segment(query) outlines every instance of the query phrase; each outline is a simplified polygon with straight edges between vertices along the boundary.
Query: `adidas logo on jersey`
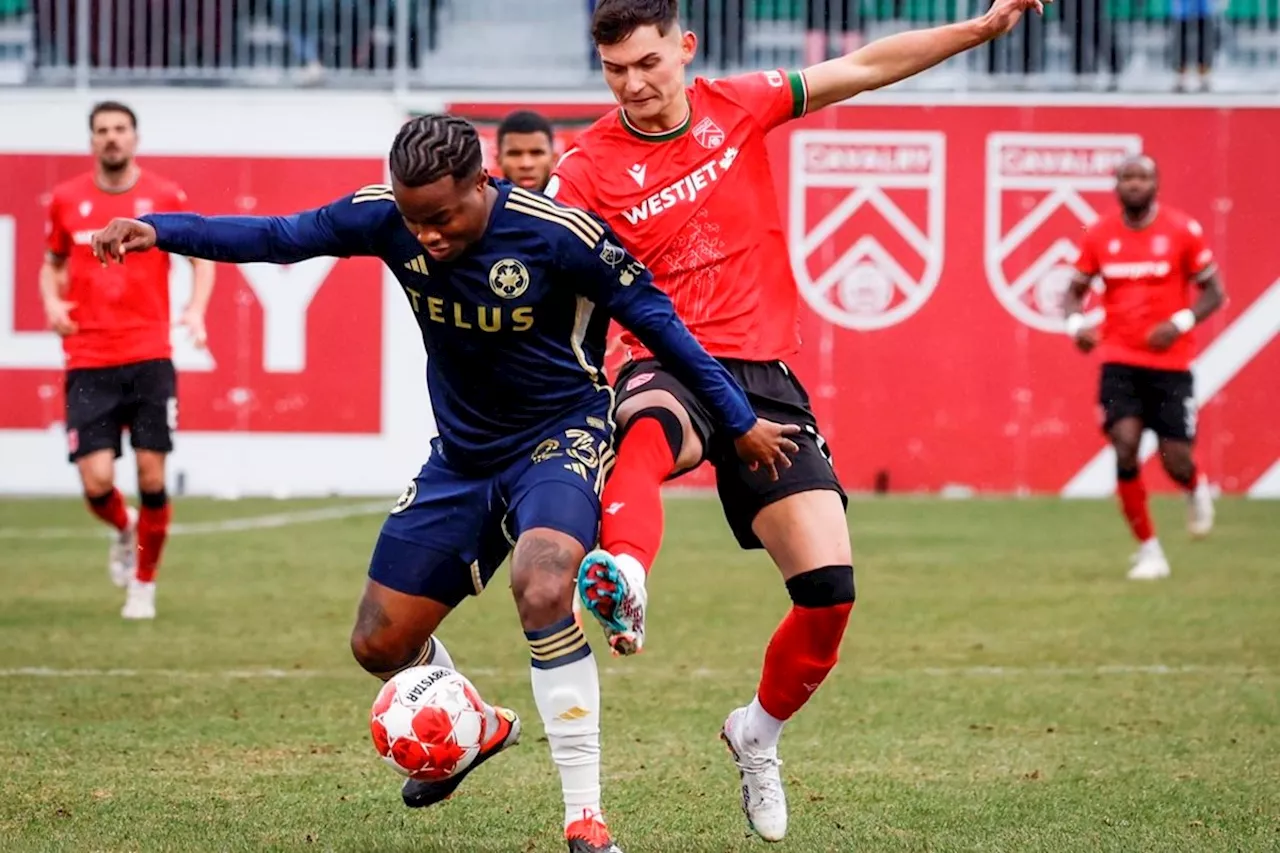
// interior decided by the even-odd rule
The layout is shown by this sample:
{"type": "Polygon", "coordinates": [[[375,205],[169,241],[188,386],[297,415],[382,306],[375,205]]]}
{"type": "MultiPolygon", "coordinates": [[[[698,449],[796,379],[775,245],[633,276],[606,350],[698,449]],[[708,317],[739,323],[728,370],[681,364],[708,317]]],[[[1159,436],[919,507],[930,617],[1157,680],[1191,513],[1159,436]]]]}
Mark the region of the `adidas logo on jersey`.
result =
{"type": "Polygon", "coordinates": [[[732,165],[738,153],[737,149],[730,147],[718,158],[710,160],[647,198],[640,204],[628,210],[623,210],[623,214],[629,224],[634,225],[660,213],[682,202],[693,202],[702,191],[707,189],[716,183],[732,165]]]}

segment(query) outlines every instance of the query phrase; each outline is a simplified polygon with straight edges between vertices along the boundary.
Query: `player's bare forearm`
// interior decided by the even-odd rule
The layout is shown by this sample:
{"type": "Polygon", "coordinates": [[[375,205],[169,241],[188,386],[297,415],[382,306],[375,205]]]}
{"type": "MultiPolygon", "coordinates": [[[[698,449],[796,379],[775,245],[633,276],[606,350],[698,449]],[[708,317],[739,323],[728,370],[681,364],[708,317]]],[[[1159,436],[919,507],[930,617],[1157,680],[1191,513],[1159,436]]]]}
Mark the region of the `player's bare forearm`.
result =
{"type": "Polygon", "coordinates": [[[67,279],[66,259],[48,256],[42,264],[39,273],[38,281],[42,301],[47,305],[53,300],[59,300],[65,292],[67,279]]]}
{"type": "Polygon", "coordinates": [[[1064,316],[1068,317],[1082,312],[1084,301],[1090,286],[1091,279],[1076,273],[1063,297],[1062,307],[1064,316]]]}
{"type": "Polygon", "coordinates": [[[1225,290],[1216,271],[1201,283],[1201,291],[1192,308],[1197,323],[1202,322],[1218,310],[1225,302],[1225,290]]]}
{"type": "Polygon", "coordinates": [[[995,0],[987,12],[977,18],[933,28],[909,31],[879,39],[845,56],[810,67],[804,73],[808,94],[808,110],[812,111],[853,97],[859,93],[883,87],[923,72],[956,55],[997,38],[1011,30],[1028,9],[1043,13],[1043,0],[995,0]]]}
{"type": "Polygon", "coordinates": [[[808,68],[804,74],[809,93],[809,112],[851,98],[862,92],[881,88],[920,73],[960,53],[989,41],[999,34],[983,17],[933,28],[894,34],[872,42],[852,53],[808,68]]]}
{"type": "Polygon", "coordinates": [[[206,310],[212,295],[215,281],[216,265],[213,261],[197,258],[190,258],[193,272],[193,288],[190,301],[187,306],[188,310],[195,310],[203,314],[206,310]]]}

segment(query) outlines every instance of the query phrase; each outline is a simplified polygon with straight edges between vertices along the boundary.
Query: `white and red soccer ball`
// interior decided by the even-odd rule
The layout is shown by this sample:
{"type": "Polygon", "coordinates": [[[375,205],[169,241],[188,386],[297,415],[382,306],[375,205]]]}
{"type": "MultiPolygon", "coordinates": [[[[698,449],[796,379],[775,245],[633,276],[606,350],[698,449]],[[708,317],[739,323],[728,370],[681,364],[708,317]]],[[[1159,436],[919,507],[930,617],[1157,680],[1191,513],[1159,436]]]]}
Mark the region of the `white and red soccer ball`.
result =
{"type": "Polygon", "coordinates": [[[486,738],[486,718],[483,703],[473,685],[457,671],[437,666],[422,666],[403,670],[382,686],[371,708],[370,728],[374,746],[383,760],[400,773],[415,779],[432,781],[446,779],[466,769],[474,760],[486,738]]]}

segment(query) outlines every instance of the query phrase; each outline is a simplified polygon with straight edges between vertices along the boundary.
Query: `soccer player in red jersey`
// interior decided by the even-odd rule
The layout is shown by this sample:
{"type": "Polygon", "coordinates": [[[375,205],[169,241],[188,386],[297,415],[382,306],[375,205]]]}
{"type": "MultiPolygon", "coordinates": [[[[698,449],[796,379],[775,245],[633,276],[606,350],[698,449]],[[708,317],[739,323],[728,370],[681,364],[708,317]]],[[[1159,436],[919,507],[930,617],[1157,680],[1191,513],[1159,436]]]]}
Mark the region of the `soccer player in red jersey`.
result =
{"type": "Polygon", "coordinates": [[[1213,525],[1214,509],[1207,479],[1192,455],[1196,428],[1196,405],[1190,364],[1196,350],[1191,330],[1221,306],[1225,297],[1212,250],[1207,246],[1201,225],[1187,214],[1157,202],[1157,165],[1142,154],[1125,159],[1117,170],[1117,190],[1121,211],[1097,220],[1086,232],[1066,302],[1068,333],[1082,352],[1097,350],[1102,363],[1099,401],[1105,430],[1116,453],[1117,489],[1123,512],[1139,545],[1129,579],[1160,579],[1171,572],[1154,530],[1140,471],[1139,444],[1145,428],[1157,434],[1164,471],[1187,492],[1189,530],[1194,537],[1207,536],[1213,525]],[[1081,307],[1093,280],[1100,277],[1104,287],[1101,304],[1106,314],[1100,330],[1089,326],[1081,307]]]}
{"type": "Polygon", "coordinates": [[[804,388],[785,361],[799,348],[797,294],[765,143],[767,132],[791,119],[898,81],[1008,32],[1028,9],[1042,10],[1041,0],[998,0],[979,18],[932,29],[896,34],[800,72],[772,70],[685,85],[685,68],[694,58],[698,38],[678,25],[678,0],[599,0],[591,24],[604,74],[619,106],[586,130],[562,156],[546,193],[600,215],[650,270],[696,338],[737,377],[761,417],[802,426],[797,457],[774,474],[739,464],[705,410],[670,372],[628,335],[629,360],[616,379],[622,435],[616,465],[604,494],[601,548],[586,556],[578,582],[585,606],[601,621],[616,653],[637,652],[644,640],[645,581],[663,536],[660,484],[708,460],[713,464],[727,521],[742,548],[765,548],[778,567],[794,604],[768,643],[757,693],[749,704],[730,713],[721,732],[742,774],[743,807],[752,828],[766,840],[780,840],[786,833],[787,814],[776,749],[783,723],[801,708],[833,668],[856,595],[844,497],[804,388]]]}
{"type": "MultiPolygon", "coordinates": [[[[46,254],[39,281],[49,327],[62,336],[66,363],[66,422],[69,458],[78,468],[90,511],[118,531],[109,555],[109,572],[116,585],[128,588],[122,617],[148,620],[155,617],[155,576],[168,531],[170,508],[165,486],[165,455],[171,451],[176,418],[176,381],[170,346],[169,256],[159,251],[145,252],[127,266],[105,267],[94,258],[90,236],[114,218],[183,210],[186,195],[175,184],[139,167],[134,159],[138,139],[136,116],[124,103],[102,102],[93,107],[89,119],[95,170],[56,186],[50,198],[46,254]],[[136,457],[141,510],[129,507],[114,483],[114,460],[121,455],[123,429],[128,429],[136,457]]],[[[205,341],[204,315],[214,283],[214,264],[193,259],[194,293],[180,320],[200,347],[205,341]]]]}

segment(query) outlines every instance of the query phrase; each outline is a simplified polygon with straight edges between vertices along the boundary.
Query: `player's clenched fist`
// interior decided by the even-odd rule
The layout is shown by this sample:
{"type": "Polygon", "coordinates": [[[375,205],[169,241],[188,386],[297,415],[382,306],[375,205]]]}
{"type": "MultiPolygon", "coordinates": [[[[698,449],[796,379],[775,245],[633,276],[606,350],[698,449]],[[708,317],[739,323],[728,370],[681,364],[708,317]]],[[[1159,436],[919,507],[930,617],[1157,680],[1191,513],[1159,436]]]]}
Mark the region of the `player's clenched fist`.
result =
{"type": "Polygon", "coordinates": [[[115,218],[104,229],[95,233],[92,238],[92,249],[96,258],[105,265],[112,259],[123,264],[126,253],[144,251],[153,247],[156,242],[156,231],[151,225],[134,219],[115,218]]]}
{"type": "Polygon", "coordinates": [[[799,452],[799,446],[787,436],[800,432],[800,426],[795,424],[780,424],[759,417],[754,427],[734,441],[736,451],[742,460],[749,463],[752,471],[757,470],[762,466],[769,471],[771,480],[778,480],[778,467],[789,468],[791,464],[790,456],[799,452]]]}

